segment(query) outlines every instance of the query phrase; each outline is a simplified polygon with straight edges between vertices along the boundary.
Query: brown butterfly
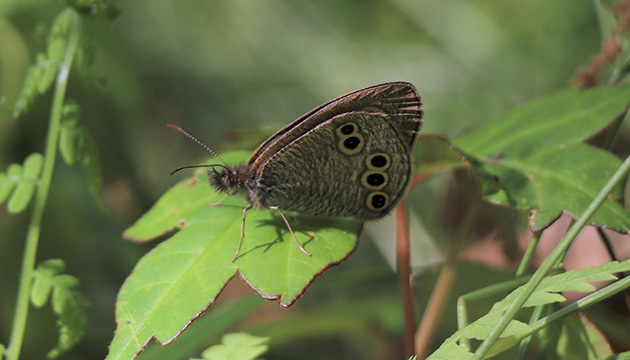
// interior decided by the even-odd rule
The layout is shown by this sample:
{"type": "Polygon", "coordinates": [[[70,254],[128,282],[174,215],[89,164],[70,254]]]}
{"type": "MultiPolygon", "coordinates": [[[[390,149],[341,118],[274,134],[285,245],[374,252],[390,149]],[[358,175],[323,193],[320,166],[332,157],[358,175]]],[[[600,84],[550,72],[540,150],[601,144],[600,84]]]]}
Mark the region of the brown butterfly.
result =
{"type": "MultiPolygon", "coordinates": [[[[415,87],[408,82],[389,82],[375,85],[351,92],[317,107],[281,129],[260,145],[247,164],[241,164],[234,167],[221,164],[184,166],[171,173],[187,168],[205,166],[213,167],[208,173],[211,186],[218,191],[226,193],[226,197],[238,193],[243,193],[249,203],[244,209],[240,241],[233,262],[237,258],[243,241],[246,212],[253,207],[277,210],[283,218],[297,244],[304,253],[310,255],[299,242],[282,210],[287,210],[314,215],[349,217],[365,220],[378,219],[388,214],[404,196],[412,175],[412,152],[423,118],[422,102],[415,87]]],[[[215,153],[181,128],[168,124],[200,144],[220,159],[215,153]]]]}

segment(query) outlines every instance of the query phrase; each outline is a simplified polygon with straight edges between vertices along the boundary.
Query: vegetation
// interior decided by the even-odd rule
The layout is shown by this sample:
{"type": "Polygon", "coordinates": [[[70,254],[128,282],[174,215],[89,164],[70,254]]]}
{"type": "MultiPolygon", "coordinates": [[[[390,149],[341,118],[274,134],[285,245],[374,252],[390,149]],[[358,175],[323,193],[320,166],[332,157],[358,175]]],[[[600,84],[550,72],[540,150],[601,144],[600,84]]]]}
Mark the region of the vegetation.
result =
{"type": "Polygon", "coordinates": [[[0,360],[65,358],[150,359],[321,359],[498,358],[592,359],[630,356],[628,287],[630,213],[626,204],[630,150],[625,119],[630,92],[626,77],[630,58],[630,2],[624,0],[504,2],[500,1],[438,2],[387,1],[309,2],[272,1],[178,2],[71,0],[10,0],[0,4],[0,259],[0,360]],[[208,163],[200,149],[165,125],[179,123],[232,163],[246,160],[253,149],[273,132],[319,103],[363,86],[394,80],[414,82],[423,97],[426,119],[415,152],[415,178],[406,205],[398,208],[393,219],[364,225],[349,219],[325,219],[289,213],[299,238],[306,241],[312,232],[326,252],[306,257],[294,243],[281,218],[270,211],[249,211],[246,249],[257,249],[257,256],[232,262],[240,231],[244,201],[234,195],[220,207],[206,206],[222,197],[211,190],[203,172],[167,174],[181,165],[208,163]]]}

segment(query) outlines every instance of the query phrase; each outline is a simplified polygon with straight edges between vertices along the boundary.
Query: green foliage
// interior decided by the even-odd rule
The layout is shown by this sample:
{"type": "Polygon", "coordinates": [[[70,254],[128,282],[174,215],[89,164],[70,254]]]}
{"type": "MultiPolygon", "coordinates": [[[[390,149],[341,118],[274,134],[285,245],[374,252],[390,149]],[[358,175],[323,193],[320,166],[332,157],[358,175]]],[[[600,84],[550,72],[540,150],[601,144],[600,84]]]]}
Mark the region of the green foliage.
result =
{"type": "MultiPolygon", "coordinates": [[[[346,258],[355,249],[360,223],[353,220],[315,217],[299,215],[289,216],[289,221],[298,239],[313,256],[309,257],[300,251],[281,218],[267,210],[250,210],[247,215],[244,243],[238,258],[232,262],[240,237],[242,220],[243,199],[238,196],[230,197],[218,206],[208,206],[224,197],[210,189],[205,171],[200,170],[190,179],[182,181],[171,189],[135,224],[124,233],[125,237],[138,241],[153,239],[178,228],[176,234],[156,247],[140,260],[119,293],[116,311],[118,327],[107,359],[125,359],[136,354],[153,336],[162,344],[170,342],[195,318],[209,307],[229,280],[237,273],[257,292],[266,299],[278,299],[282,306],[288,307],[301,295],[317,275],[346,258]]],[[[242,159],[244,153],[223,156],[227,160],[242,159]]]]}
{"type": "Polygon", "coordinates": [[[111,20],[113,20],[120,14],[120,10],[114,5],[112,1],[96,0],[64,0],[68,6],[72,7],[79,12],[83,14],[90,15],[94,16],[103,14],[111,20]]]}
{"type": "MultiPolygon", "coordinates": [[[[612,280],[616,279],[615,273],[626,271],[630,271],[630,260],[621,263],[617,262],[611,262],[600,266],[570,271],[545,278],[536,288],[524,304],[524,308],[562,302],[566,299],[558,293],[566,291],[593,291],[595,287],[585,281],[612,280]]],[[[506,310],[523,289],[525,284],[513,291],[500,301],[496,302],[488,313],[454,334],[445,341],[428,359],[463,358],[470,358],[473,354],[468,352],[456,342],[464,338],[481,340],[485,339],[506,310]]],[[[524,337],[530,335],[530,326],[518,320],[512,320],[493,349],[493,355],[515,345],[524,337]]]]}
{"type": "Polygon", "coordinates": [[[36,187],[38,183],[43,164],[43,156],[38,153],[33,153],[26,158],[23,165],[17,164],[11,164],[5,173],[0,173],[0,204],[4,203],[8,198],[8,209],[9,213],[15,214],[23,211],[27,206],[33,197],[36,187]]]}
{"type": "Polygon", "coordinates": [[[102,173],[99,155],[95,141],[83,127],[79,125],[80,112],[80,108],[78,104],[72,100],[68,100],[63,108],[59,147],[62,156],[64,160],[68,165],[72,165],[77,162],[81,164],[89,182],[89,190],[99,204],[102,205],[102,173]]]}
{"type": "Polygon", "coordinates": [[[59,65],[66,51],[68,31],[72,20],[72,12],[68,11],[63,11],[56,19],[51,28],[46,51],[37,53],[35,63],[29,67],[22,91],[21,95],[14,105],[12,114],[14,118],[18,117],[28,109],[37,96],[48,91],[55,81],[59,65]]]}
{"type": "MultiPolygon", "coordinates": [[[[57,9],[67,3],[81,15],[80,41],[70,73],[95,70],[97,84],[70,84],[69,91],[81,106],[82,120],[70,100],[64,99],[58,150],[65,162],[84,166],[97,163],[94,142],[85,129],[98,129],[99,151],[107,167],[107,213],[94,214],[92,201],[76,188],[83,183],[78,177],[52,177],[53,196],[46,201],[45,222],[35,224],[45,244],[37,258],[51,258],[44,251],[74,254],[65,261],[103,299],[89,313],[96,321],[88,339],[69,356],[75,358],[101,358],[114,325],[110,299],[145,247],[120,242],[119,235],[172,181],[167,170],[190,156],[176,146],[177,136],[167,137],[159,132],[166,122],[184,122],[215,149],[249,149],[260,142],[261,130],[278,129],[311,105],[353,88],[389,80],[408,80],[418,85],[428,111],[422,134],[443,133],[452,136],[518,104],[564,86],[578,69],[603,46],[598,42],[618,26],[613,0],[541,2],[463,2],[451,3],[406,1],[350,3],[266,2],[237,1],[231,2],[173,3],[144,1],[124,3],[124,18],[113,26],[95,24],[93,15],[113,16],[117,11],[109,1],[75,0],[46,2],[0,1],[0,32],[2,75],[0,79],[0,115],[20,116],[24,122],[0,121],[0,155],[0,199],[10,202],[14,198],[29,200],[15,194],[30,152],[41,152],[47,104],[60,62],[70,43],[61,17],[44,37],[36,38],[32,27],[50,23],[57,9]],[[230,132],[227,146],[225,132],[250,128],[257,139],[243,146],[241,133],[230,132]],[[28,63],[32,61],[21,99],[15,104],[28,63]],[[108,93],[100,93],[101,77],[107,81],[108,93]],[[538,10],[532,27],[532,8],[538,10]]],[[[623,108],[625,89],[609,89],[611,102],[605,107],[605,96],[593,103],[584,102],[584,114],[546,132],[543,119],[550,125],[574,109],[557,110],[557,117],[540,114],[505,121],[504,133],[479,130],[474,148],[461,147],[479,175],[482,190],[488,199],[525,212],[534,210],[533,227],[543,227],[564,209],[577,216],[585,200],[619,162],[612,155],[583,143],[623,108]],[[523,153],[501,153],[513,144],[524,147],[523,153]],[[542,139],[567,136],[550,146],[542,139]]],[[[356,346],[357,338],[390,346],[400,338],[402,324],[397,290],[381,286],[395,281],[391,275],[373,275],[372,269],[386,266],[377,250],[364,241],[348,263],[323,277],[293,309],[251,331],[251,322],[240,321],[260,306],[260,298],[243,305],[222,320],[214,317],[230,304],[218,304],[194,322],[175,343],[163,349],[155,341],[139,358],[153,351],[167,354],[187,340],[178,356],[153,356],[157,359],[186,359],[238,324],[251,334],[271,336],[272,351],[296,350],[294,358],[315,339],[332,337],[354,343],[356,351],[370,352],[356,346]],[[341,285],[326,282],[336,274],[347,277],[341,285]],[[370,274],[352,273],[352,266],[362,264],[370,274]],[[359,299],[356,288],[366,290],[359,299]]],[[[595,354],[587,345],[599,342],[592,325],[579,326],[574,315],[555,328],[548,326],[536,334],[540,340],[557,340],[547,348],[563,359],[595,354]]],[[[417,186],[409,203],[434,238],[445,240],[443,213],[461,209],[441,209],[452,183],[441,179],[417,186]]],[[[266,252],[296,248],[281,219],[271,211],[251,210],[248,215],[244,248],[237,267],[262,250],[257,247],[271,232],[258,232],[258,228],[275,229],[269,240],[278,239],[266,252]]],[[[454,141],[457,146],[452,152],[447,143],[421,138],[416,149],[417,173],[423,175],[466,166],[458,151],[465,136],[454,141]]],[[[24,251],[18,239],[26,231],[18,226],[29,218],[23,215],[1,219],[0,263],[5,265],[0,283],[14,284],[19,268],[13,259],[24,251]]],[[[196,207],[165,207],[162,214],[134,225],[138,241],[181,228],[180,218],[189,224],[196,207]]],[[[617,189],[592,221],[596,224],[625,230],[627,224],[617,189]]],[[[231,260],[240,236],[240,212],[246,204],[237,196],[223,205],[232,207],[223,255],[231,260]]],[[[27,331],[24,344],[30,351],[22,357],[43,358],[34,340],[52,344],[58,334],[27,331]]],[[[467,274],[457,273],[471,288],[505,273],[480,266],[467,274]]],[[[190,262],[188,240],[197,251],[204,235],[178,232],[179,246],[165,245],[190,262]]],[[[286,280],[288,262],[267,257],[267,277],[279,273],[278,281],[286,280]]],[[[30,287],[33,303],[45,301],[54,291],[52,282],[30,287]]],[[[157,278],[183,269],[174,253],[156,271],[157,278]]],[[[623,35],[623,48],[614,80],[622,79],[628,69],[627,35],[623,35]]],[[[431,271],[413,269],[425,291],[416,295],[422,298],[430,293],[431,271]]],[[[100,194],[100,175],[86,167],[92,194],[100,194]]],[[[35,329],[47,326],[45,317],[30,317],[27,323],[35,329]]],[[[306,217],[295,215],[290,219],[295,228],[308,228],[306,217]]],[[[450,331],[455,322],[445,318],[436,334],[450,331]]],[[[0,311],[2,320],[16,317],[6,305],[0,311]]],[[[0,291],[9,303],[19,302],[4,288],[0,291]]],[[[474,236],[486,223],[479,222],[466,234],[474,236]]],[[[301,242],[309,241],[308,230],[297,233],[301,242]]],[[[471,356],[458,346],[457,360],[471,356]]],[[[625,154],[627,145],[620,141],[616,149],[625,154]]],[[[39,174],[30,185],[38,192],[39,174]]],[[[9,342],[6,357],[17,351],[9,342]]],[[[198,216],[216,216],[204,208],[198,216]]],[[[217,199],[210,196],[199,209],[217,199]]],[[[199,279],[206,281],[214,274],[203,274],[199,279]]],[[[450,221],[447,231],[459,229],[450,221]]],[[[232,294],[230,286],[220,301],[232,294]]],[[[0,333],[9,333],[7,321],[0,333]]],[[[189,206],[197,199],[183,198],[189,206]]],[[[618,138],[624,139],[625,123],[618,138]]]]}
{"type": "Polygon", "coordinates": [[[414,150],[415,172],[424,176],[427,176],[434,173],[443,172],[453,169],[466,167],[465,157],[455,149],[448,139],[440,136],[430,135],[420,135],[414,150]]]}
{"type": "Polygon", "coordinates": [[[196,360],[261,360],[257,357],[267,352],[268,347],[266,343],[270,338],[253,336],[245,333],[231,333],[223,336],[221,344],[215,345],[209,348],[202,353],[203,359],[193,359],[196,360]]]}
{"type": "Polygon", "coordinates": [[[47,358],[56,358],[78,343],[83,336],[86,319],[85,309],[89,304],[86,298],[75,289],[79,279],[62,273],[64,266],[63,260],[55,259],[44,262],[35,270],[34,266],[44,210],[50,189],[58,144],[63,132],[63,139],[59,146],[65,160],[69,163],[80,161],[90,178],[90,188],[99,200],[102,186],[100,167],[94,141],[77,127],[79,108],[76,103],[69,101],[64,105],[69,74],[80,43],[81,20],[74,10],[67,8],[56,17],[48,35],[46,52],[37,53],[35,64],[29,67],[22,91],[14,105],[12,114],[15,119],[27,111],[37,96],[48,92],[54,85],[44,157],[38,153],[31,154],[25,160],[23,166],[11,164],[6,173],[0,174],[0,203],[8,199],[8,211],[13,214],[24,210],[37,190],[37,195],[27,235],[13,326],[6,359],[15,360],[19,358],[29,307],[29,293],[32,306],[42,307],[50,300],[53,312],[56,316],[59,333],[56,347],[48,352],[47,358]]]}
{"type": "Polygon", "coordinates": [[[257,296],[253,294],[239,299],[232,300],[217,307],[213,308],[213,311],[206,313],[198,319],[177,338],[177,341],[165,347],[161,346],[156,342],[150,343],[144,351],[138,355],[137,360],[144,360],[179,359],[188,359],[192,354],[196,354],[214,340],[218,341],[222,335],[232,330],[235,324],[240,322],[260,310],[265,303],[257,296]]]}
{"type": "Polygon", "coordinates": [[[543,333],[546,337],[540,336],[541,344],[557,338],[556,350],[558,354],[562,359],[582,360],[593,360],[600,359],[613,353],[607,340],[598,328],[584,316],[578,316],[564,318],[560,327],[552,325],[543,333]]]}
{"type": "Polygon", "coordinates": [[[45,306],[50,297],[53,311],[57,317],[57,325],[59,329],[59,336],[57,346],[48,353],[47,357],[52,359],[56,358],[72,347],[80,340],[83,335],[87,318],[85,308],[89,306],[89,301],[80,293],[74,289],[79,283],[78,279],[70,275],[62,274],[65,266],[63,260],[59,259],[51,259],[41,263],[36,270],[34,280],[31,291],[31,301],[34,306],[40,308],[45,306]]]}
{"type": "MultiPolygon", "coordinates": [[[[355,246],[354,234],[360,225],[347,222],[295,215],[290,219],[299,239],[314,256],[309,259],[295,246],[282,221],[267,211],[250,211],[247,216],[244,248],[234,264],[230,260],[240,236],[243,202],[240,197],[231,197],[218,206],[207,206],[222,199],[222,195],[213,193],[207,183],[205,171],[200,169],[192,179],[181,182],[168,192],[135,224],[126,231],[124,236],[135,241],[150,240],[179,229],[173,237],[159,245],[139,262],[120,292],[117,307],[118,328],[107,358],[116,359],[132,356],[154,336],[160,343],[168,343],[213,302],[227,282],[238,272],[265,299],[279,299],[282,305],[289,306],[301,295],[313,278],[332,264],[342,261],[355,246]],[[310,232],[316,233],[316,240],[309,239],[310,232]],[[171,318],[167,325],[159,319],[171,318]]],[[[630,88],[612,87],[582,92],[570,89],[532,101],[456,140],[454,149],[444,139],[424,136],[416,149],[419,165],[416,170],[420,175],[462,167],[467,161],[478,174],[488,199],[517,209],[536,210],[532,223],[536,229],[546,226],[563,211],[576,215],[581,213],[619,166],[621,161],[604,151],[581,142],[601,129],[621,113],[630,96],[630,88]],[[568,196],[557,197],[558,192],[568,196]]],[[[604,274],[589,272],[569,272],[574,279],[554,277],[547,278],[523,306],[529,307],[562,301],[559,291],[584,289],[584,281],[610,276],[611,269],[602,266],[604,274]]],[[[494,305],[491,312],[459,332],[441,348],[450,351],[449,356],[469,357],[454,343],[461,338],[484,340],[516,295],[494,305]]],[[[592,219],[595,224],[623,231],[630,229],[630,214],[622,206],[622,188],[618,186],[592,219]]],[[[513,346],[530,331],[529,325],[513,319],[492,351],[499,352],[513,346]]],[[[233,158],[246,159],[245,154],[235,154],[233,158]]]]}
{"type": "MultiPolygon", "coordinates": [[[[571,89],[560,91],[532,101],[496,118],[471,132],[454,140],[454,144],[462,151],[478,173],[489,200],[518,209],[533,210],[531,224],[535,230],[546,227],[564,211],[577,217],[595,196],[621,163],[617,158],[603,150],[587,145],[583,141],[602,129],[621,113],[630,98],[630,87],[602,87],[584,92],[571,89]]],[[[622,232],[630,231],[630,214],[623,206],[623,186],[619,185],[590,221],[595,225],[607,227],[622,232]]]]}

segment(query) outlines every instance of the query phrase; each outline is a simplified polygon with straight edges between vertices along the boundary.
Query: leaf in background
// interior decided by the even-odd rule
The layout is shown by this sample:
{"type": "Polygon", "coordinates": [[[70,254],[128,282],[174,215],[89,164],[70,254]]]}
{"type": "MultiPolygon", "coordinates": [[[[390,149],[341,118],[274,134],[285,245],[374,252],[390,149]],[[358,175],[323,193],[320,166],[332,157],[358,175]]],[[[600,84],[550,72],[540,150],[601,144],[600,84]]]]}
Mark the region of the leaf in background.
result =
{"type": "Polygon", "coordinates": [[[47,354],[47,358],[55,358],[75,345],[84,336],[84,330],[87,319],[85,310],[90,304],[88,300],[80,293],[72,289],[78,285],[79,281],[75,277],[68,275],[60,275],[56,277],[56,284],[53,290],[52,305],[54,311],[58,318],[57,325],[59,328],[59,339],[56,347],[47,354]]]}
{"type": "Polygon", "coordinates": [[[571,143],[580,142],[601,130],[616,116],[621,113],[630,100],[630,87],[599,87],[593,89],[582,91],[573,88],[562,90],[528,102],[503,115],[496,118],[455,139],[454,144],[466,153],[472,153],[478,158],[517,158],[527,156],[542,149],[551,148],[571,143]]]}
{"type": "Polygon", "coordinates": [[[158,343],[152,343],[135,359],[142,360],[186,359],[195,354],[200,353],[202,349],[206,347],[209,342],[218,341],[222,335],[232,330],[235,324],[240,322],[260,309],[265,303],[257,295],[251,294],[246,296],[223,303],[195,321],[195,325],[189,328],[179,336],[177,341],[172,343],[165,347],[160,346],[158,343]]]}
{"type": "MultiPolygon", "coordinates": [[[[564,211],[574,216],[579,215],[596,195],[621,163],[615,156],[581,142],[603,128],[624,109],[630,98],[630,87],[602,87],[587,91],[565,90],[532,101],[483,125],[471,132],[454,140],[454,144],[467,156],[479,174],[489,200],[520,209],[532,210],[531,226],[536,230],[546,227],[564,211]]],[[[605,226],[621,232],[628,232],[630,228],[630,214],[623,206],[623,189],[619,185],[590,221],[599,226],[605,226]]]]}
{"type": "Polygon", "coordinates": [[[604,38],[611,35],[615,29],[618,23],[612,4],[608,0],[606,4],[601,0],[596,0],[592,2],[594,6],[600,28],[600,33],[603,39],[604,38]]]}
{"type": "Polygon", "coordinates": [[[73,165],[79,155],[76,153],[81,151],[81,137],[80,133],[81,129],[78,128],[78,124],[80,117],[80,107],[74,100],[67,100],[62,110],[62,117],[59,144],[60,152],[66,164],[73,165]]]}
{"type": "Polygon", "coordinates": [[[22,166],[18,164],[10,164],[8,168],[6,173],[0,173],[0,204],[6,201],[11,194],[13,190],[17,184],[22,173],[22,166]]]}
{"type": "Polygon", "coordinates": [[[223,336],[221,344],[215,345],[209,348],[202,353],[203,359],[214,360],[253,360],[258,359],[258,356],[264,354],[268,349],[268,345],[265,343],[269,341],[269,337],[259,337],[243,333],[231,333],[223,336]]]}
{"type": "Polygon", "coordinates": [[[35,307],[41,308],[47,303],[52,289],[52,307],[53,311],[57,317],[57,325],[59,329],[59,334],[57,346],[47,354],[47,358],[54,359],[75,345],[82,338],[87,318],[85,312],[85,308],[89,306],[89,301],[80,293],[73,289],[79,284],[78,279],[69,275],[61,274],[65,266],[63,260],[59,259],[51,259],[41,263],[35,271],[35,276],[31,291],[31,300],[35,307]]]}
{"type": "MultiPolygon", "coordinates": [[[[33,98],[37,95],[45,93],[53,84],[57,73],[57,69],[59,64],[59,60],[52,60],[46,57],[46,55],[42,53],[38,53],[36,59],[37,57],[37,61],[34,67],[34,80],[36,84],[36,91],[31,91],[28,95],[33,98]]],[[[30,103],[32,100],[27,101],[30,103]]]]}
{"type": "MultiPolygon", "coordinates": [[[[630,271],[630,259],[620,263],[615,261],[598,266],[570,271],[545,278],[536,288],[525,303],[523,307],[531,307],[565,301],[564,297],[558,293],[566,291],[575,291],[582,292],[595,290],[594,286],[585,281],[604,281],[617,279],[616,273],[630,271]]],[[[490,332],[506,310],[526,285],[522,285],[513,291],[500,301],[494,304],[491,310],[485,315],[458,331],[443,343],[441,347],[432,354],[428,359],[456,358],[453,351],[459,351],[457,343],[461,338],[465,338],[482,340],[488,337],[490,332]]],[[[490,354],[495,354],[516,344],[529,330],[529,325],[513,319],[501,336],[502,341],[493,347],[490,354]]]]}
{"type": "Polygon", "coordinates": [[[583,315],[578,317],[568,317],[563,319],[562,330],[557,345],[557,353],[559,357],[563,359],[580,360],[595,360],[614,355],[614,353],[605,337],[598,328],[583,315]]]}
{"type": "Polygon", "coordinates": [[[31,301],[35,307],[40,308],[44,306],[47,302],[52,289],[55,284],[55,277],[64,271],[65,267],[65,263],[60,259],[50,259],[41,263],[38,267],[35,272],[33,284],[31,290],[31,301]]]}
{"type": "Polygon", "coordinates": [[[420,175],[427,176],[434,173],[444,171],[450,169],[468,166],[464,156],[457,151],[448,139],[440,136],[432,135],[420,135],[414,150],[415,173],[420,175]]]}
{"type": "Polygon", "coordinates": [[[61,153],[64,160],[68,165],[73,165],[76,161],[80,161],[89,183],[89,190],[99,205],[102,205],[102,172],[99,154],[94,140],[87,132],[84,128],[78,125],[80,117],[80,107],[74,100],[68,100],[63,108],[59,147],[61,153]]]}
{"type": "MultiPolygon", "coordinates": [[[[237,273],[257,292],[265,299],[278,299],[282,306],[288,307],[302,294],[313,279],[331,266],[343,261],[355,248],[361,224],[358,220],[307,216],[288,213],[290,223],[299,241],[313,256],[307,256],[297,247],[281,217],[274,212],[264,209],[253,209],[247,213],[244,242],[239,257],[232,262],[240,238],[243,210],[246,204],[242,196],[231,196],[218,206],[208,206],[224,197],[210,189],[205,172],[201,170],[191,179],[180,182],[162,196],[150,210],[122,235],[126,238],[141,242],[154,239],[175,229],[180,229],[175,235],[160,244],[142,258],[125,282],[118,296],[116,315],[118,325],[107,359],[127,359],[134,356],[154,337],[162,344],[169,343],[195,319],[209,307],[228,281],[237,273]],[[308,234],[313,232],[315,239],[308,234]]],[[[225,160],[246,158],[245,153],[233,153],[225,156],[225,160]]]]}
{"type": "Polygon", "coordinates": [[[8,199],[8,203],[7,208],[10,213],[14,214],[23,211],[31,200],[35,191],[43,164],[43,156],[38,153],[33,153],[26,158],[23,165],[15,164],[10,164],[6,173],[0,173],[0,204],[8,199]]]}
{"type": "Polygon", "coordinates": [[[66,38],[70,24],[71,18],[71,13],[67,10],[61,12],[57,17],[51,27],[50,36],[47,42],[47,48],[46,53],[37,53],[35,63],[28,68],[26,78],[20,95],[13,106],[12,115],[13,118],[18,118],[23,112],[27,111],[29,107],[37,96],[44,93],[49,90],[55,80],[60,62],[64,55],[67,47],[66,38]]]}

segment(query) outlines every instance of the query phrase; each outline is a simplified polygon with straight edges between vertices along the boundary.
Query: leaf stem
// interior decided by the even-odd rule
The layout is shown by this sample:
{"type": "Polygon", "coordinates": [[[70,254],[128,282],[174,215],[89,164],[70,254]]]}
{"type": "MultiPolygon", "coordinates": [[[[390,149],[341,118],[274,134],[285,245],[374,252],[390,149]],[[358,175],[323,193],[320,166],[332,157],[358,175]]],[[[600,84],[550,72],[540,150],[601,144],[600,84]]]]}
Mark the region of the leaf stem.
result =
{"type": "Polygon", "coordinates": [[[588,295],[543,318],[531,323],[530,326],[530,330],[523,336],[530,336],[543,328],[553,322],[560,319],[565,316],[579,311],[583,311],[589,307],[599,302],[630,288],[630,278],[627,277],[616,281],[599,290],[588,295]]]}
{"type": "Polygon", "coordinates": [[[410,251],[409,228],[408,214],[406,210],[406,203],[403,199],[395,210],[396,217],[397,253],[397,265],[403,305],[405,342],[404,346],[406,358],[414,355],[415,315],[413,304],[413,294],[411,288],[410,251]]]}
{"type": "Polygon", "coordinates": [[[524,275],[533,258],[534,252],[539,242],[542,235],[542,231],[534,234],[525,252],[517,270],[514,277],[519,277],[524,275]]]}
{"type": "Polygon", "coordinates": [[[69,73],[76,50],[78,46],[80,30],[80,20],[75,10],[67,9],[58,16],[68,16],[70,20],[70,26],[68,32],[68,41],[64,56],[59,65],[51,109],[42,176],[36,192],[31,219],[26,237],[21,274],[11,335],[7,350],[7,360],[18,360],[23,340],[29,307],[29,296],[34,273],[38,242],[40,237],[42,220],[53,172],[60,129],[62,113],[69,73]]]}
{"type": "Polygon", "coordinates": [[[544,261],[508,308],[487,337],[478,348],[472,359],[479,360],[483,358],[488,353],[503,331],[521,308],[527,299],[552,268],[563,255],[581,230],[590,218],[604,201],[613,189],[624,177],[630,169],[630,157],[627,158],[583,213],[571,227],[565,235],[544,261]]]}

